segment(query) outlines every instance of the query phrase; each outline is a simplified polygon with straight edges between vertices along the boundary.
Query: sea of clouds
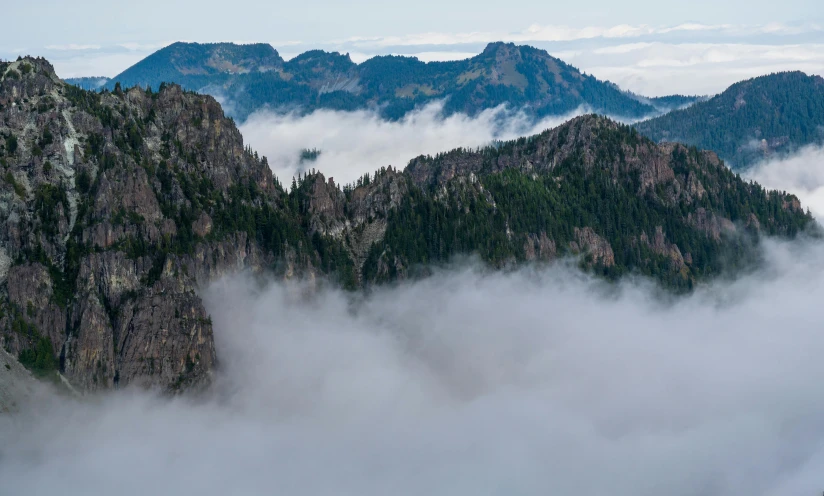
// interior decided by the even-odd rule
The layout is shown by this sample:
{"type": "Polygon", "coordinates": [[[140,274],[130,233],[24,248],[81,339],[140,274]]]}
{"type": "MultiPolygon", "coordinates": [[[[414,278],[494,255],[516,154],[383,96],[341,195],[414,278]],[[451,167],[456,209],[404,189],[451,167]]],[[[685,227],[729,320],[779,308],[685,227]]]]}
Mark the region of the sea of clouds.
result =
{"type": "Polygon", "coordinates": [[[824,396],[821,392],[824,346],[819,307],[824,295],[824,246],[820,242],[766,243],[764,269],[732,281],[716,281],[681,299],[666,298],[647,280],[627,280],[615,287],[587,277],[571,266],[528,267],[511,273],[488,272],[471,263],[446,268],[427,279],[385,288],[367,295],[296,283],[264,282],[241,274],[216,283],[203,294],[214,320],[220,366],[212,392],[205,397],[168,399],[128,390],[88,400],[36,399],[16,416],[0,416],[0,491],[9,494],[258,494],[363,495],[558,494],[636,496],[668,494],[709,496],[819,494],[824,486],[824,396]]]}

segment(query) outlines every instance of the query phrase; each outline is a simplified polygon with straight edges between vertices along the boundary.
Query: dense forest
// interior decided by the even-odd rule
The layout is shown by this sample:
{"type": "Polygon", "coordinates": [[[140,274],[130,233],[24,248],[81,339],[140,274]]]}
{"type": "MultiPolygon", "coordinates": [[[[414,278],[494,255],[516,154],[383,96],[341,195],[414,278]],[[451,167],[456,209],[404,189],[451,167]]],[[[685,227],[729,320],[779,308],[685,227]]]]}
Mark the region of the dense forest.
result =
{"type": "Polygon", "coordinates": [[[657,141],[677,141],[715,151],[734,168],[745,168],[760,160],[785,153],[808,144],[824,143],[824,79],[818,76],[809,76],[801,72],[784,72],[755,78],[737,83],[713,98],[650,120],[639,123],[635,126],[639,131],[657,141]]]}
{"type": "Polygon", "coordinates": [[[188,89],[208,93],[232,101],[232,117],[243,120],[252,112],[261,108],[313,110],[319,108],[350,110],[365,108],[378,108],[385,118],[398,119],[417,106],[435,100],[446,99],[444,113],[461,112],[471,114],[503,104],[515,109],[523,109],[537,117],[567,113],[584,106],[602,113],[636,119],[686,104],[695,98],[682,96],[648,99],[622,91],[614,84],[594,78],[536,48],[493,42],[478,56],[465,60],[446,62],[422,62],[413,57],[395,56],[376,56],[360,64],[353,63],[348,55],[312,50],[285,62],[270,45],[258,44],[254,45],[175,43],[147,57],[108,82],[106,87],[111,90],[118,81],[122,87],[140,86],[157,88],[161,82],[174,82],[188,89]]]}

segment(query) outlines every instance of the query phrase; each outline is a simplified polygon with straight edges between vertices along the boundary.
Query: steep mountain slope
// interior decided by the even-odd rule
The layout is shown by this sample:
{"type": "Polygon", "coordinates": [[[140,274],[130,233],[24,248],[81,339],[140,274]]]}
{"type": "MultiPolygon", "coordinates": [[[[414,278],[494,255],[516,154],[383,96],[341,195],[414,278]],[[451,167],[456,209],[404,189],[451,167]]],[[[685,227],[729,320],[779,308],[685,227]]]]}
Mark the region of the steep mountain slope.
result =
{"type": "Polygon", "coordinates": [[[657,141],[678,141],[715,151],[735,168],[744,168],[763,158],[787,152],[804,145],[824,142],[824,79],[818,76],[809,76],[801,72],[784,72],[756,78],[736,83],[722,93],[706,101],[697,103],[687,108],[636,124],[637,130],[657,141]]]}
{"type": "Polygon", "coordinates": [[[161,82],[173,82],[195,91],[205,91],[231,100],[237,118],[243,119],[255,110],[268,106],[275,109],[300,107],[307,110],[322,108],[349,110],[357,108],[379,107],[386,118],[398,118],[419,104],[448,97],[445,112],[473,113],[505,103],[517,109],[524,107],[537,116],[570,112],[582,106],[607,114],[637,118],[655,113],[658,107],[652,102],[643,103],[633,95],[623,92],[614,85],[583,74],[573,67],[539,49],[502,43],[492,43],[478,56],[462,61],[425,63],[411,57],[391,56],[374,57],[359,65],[353,63],[348,56],[316,50],[304,53],[285,63],[269,45],[249,45],[176,43],[159,51],[112,79],[107,86],[112,90],[117,81],[124,87],[136,85],[158,87],[161,82]]]}
{"type": "MultiPolygon", "coordinates": [[[[601,117],[585,116],[537,136],[478,151],[459,150],[413,160],[405,172],[386,168],[342,188],[316,171],[296,179],[287,193],[273,176],[265,160],[243,145],[242,137],[214,99],[167,85],[155,93],[138,88],[95,94],[61,82],[45,60],[29,58],[0,65],[0,210],[0,339],[4,348],[37,374],[60,373],[81,391],[141,384],[170,391],[207,384],[217,360],[210,320],[196,290],[225,274],[244,269],[269,272],[279,277],[322,275],[350,289],[426,272],[428,264],[446,261],[453,255],[475,253],[493,266],[579,255],[583,267],[611,278],[627,272],[647,273],[669,287],[688,289],[695,282],[751,259],[759,234],[793,236],[813,222],[794,197],[747,184],[724,167],[714,154],[674,144],[657,145],[628,128],[601,117]]],[[[301,62],[325,70],[330,66],[323,60],[301,62]]]]}
{"type": "Polygon", "coordinates": [[[56,367],[75,385],[85,390],[137,383],[172,389],[206,380],[215,360],[211,323],[194,289],[224,272],[274,266],[276,258],[283,273],[315,265],[317,257],[308,250],[309,241],[294,215],[284,213],[284,194],[264,160],[244,147],[239,133],[212,98],[183,92],[177,85],[155,94],[136,89],[123,93],[89,93],[61,82],[45,60],[29,58],[1,66],[0,99],[3,177],[0,228],[0,279],[3,283],[0,325],[4,347],[45,373],[56,367]]]}

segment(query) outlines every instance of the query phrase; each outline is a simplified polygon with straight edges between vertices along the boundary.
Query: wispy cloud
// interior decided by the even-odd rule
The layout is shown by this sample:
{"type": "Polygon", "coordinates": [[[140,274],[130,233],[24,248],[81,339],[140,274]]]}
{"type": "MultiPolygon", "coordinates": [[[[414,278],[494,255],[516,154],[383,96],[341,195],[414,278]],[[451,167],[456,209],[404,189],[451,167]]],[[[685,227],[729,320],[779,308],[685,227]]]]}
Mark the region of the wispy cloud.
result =
{"type": "Polygon", "coordinates": [[[824,74],[824,44],[815,43],[799,44],[698,43],[643,42],[601,47],[590,51],[584,50],[570,57],[568,61],[603,79],[608,79],[627,89],[651,96],[675,93],[702,94],[714,94],[740,80],[779,71],[799,70],[812,74],[824,74]]]}
{"type": "MultiPolygon", "coordinates": [[[[820,222],[824,217],[824,148],[817,146],[808,146],[786,157],[779,157],[760,163],[744,174],[749,178],[769,188],[787,191],[796,194],[804,207],[808,207],[820,222]]],[[[821,132],[824,138],[824,128],[821,132]]]]}
{"type": "MultiPolygon", "coordinates": [[[[119,43],[117,46],[125,49],[131,51],[152,51],[160,49],[165,47],[175,42],[173,41],[164,41],[162,42],[143,43],[137,42],[129,42],[119,43]]],[[[174,40],[177,41],[184,41],[182,40],[174,40]]]]}
{"type": "Polygon", "coordinates": [[[502,40],[516,42],[552,42],[588,40],[599,38],[610,39],[649,37],[657,35],[670,35],[682,33],[713,34],[728,36],[739,36],[765,34],[777,35],[822,32],[824,28],[816,24],[808,24],[793,26],[777,23],[762,25],[735,25],[727,24],[715,25],[696,23],[686,23],[673,26],[628,25],[575,27],[563,25],[546,25],[534,24],[521,31],[511,32],[477,32],[455,33],[431,32],[400,36],[372,37],[354,37],[334,42],[362,47],[443,45],[482,43],[502,40]]]}

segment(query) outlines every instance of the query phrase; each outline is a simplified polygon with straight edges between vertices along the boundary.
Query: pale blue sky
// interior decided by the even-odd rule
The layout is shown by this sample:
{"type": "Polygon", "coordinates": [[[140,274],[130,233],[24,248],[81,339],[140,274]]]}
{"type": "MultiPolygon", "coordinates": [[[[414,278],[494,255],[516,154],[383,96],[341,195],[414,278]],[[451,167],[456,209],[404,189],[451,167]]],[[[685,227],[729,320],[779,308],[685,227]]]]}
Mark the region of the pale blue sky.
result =
{"type": "Polygon", "coordinates": [[[174,39],[240,39],[293,40],[317,42],[346,37],[404,35],[423,32],[514,31],[532,24],[580,26],[628,24],[674,25],[690,21],[708,24],[751,24],[815,22],[824,20],[824,9],[820,0],[783,0],[779,2],[758,0],[699,0],[670,2],[650,0],[589,0],[585,2],[558,1],[476,0],[416,0],[412,2],[392,2],[373,0],[303,0],[290,2],[257,0],[201,0],[197,2],[177,2],[166,0],[149,0],[122,2],[111,0],[40,0],[27,2],[9,2],[2,8],[7,20],[0,31],[0,44],[31,47],[56,43],[101,44],[174,39]]]}

